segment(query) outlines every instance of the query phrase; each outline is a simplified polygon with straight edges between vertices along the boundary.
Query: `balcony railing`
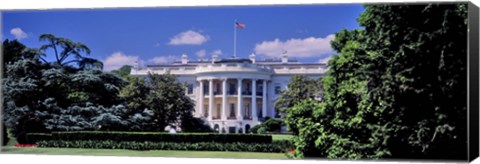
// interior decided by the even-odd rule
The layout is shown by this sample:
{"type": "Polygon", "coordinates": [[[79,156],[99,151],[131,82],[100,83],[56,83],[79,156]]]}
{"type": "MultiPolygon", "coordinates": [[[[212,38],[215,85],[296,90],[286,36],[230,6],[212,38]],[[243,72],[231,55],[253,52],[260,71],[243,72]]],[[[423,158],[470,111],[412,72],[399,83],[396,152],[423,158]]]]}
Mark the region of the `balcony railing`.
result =
{"type": "Polygon", "coordinates": [[[252,117],[250,116],[244,116],[244,118],[242,119],[247,120],[252,120],[252,117]]]}

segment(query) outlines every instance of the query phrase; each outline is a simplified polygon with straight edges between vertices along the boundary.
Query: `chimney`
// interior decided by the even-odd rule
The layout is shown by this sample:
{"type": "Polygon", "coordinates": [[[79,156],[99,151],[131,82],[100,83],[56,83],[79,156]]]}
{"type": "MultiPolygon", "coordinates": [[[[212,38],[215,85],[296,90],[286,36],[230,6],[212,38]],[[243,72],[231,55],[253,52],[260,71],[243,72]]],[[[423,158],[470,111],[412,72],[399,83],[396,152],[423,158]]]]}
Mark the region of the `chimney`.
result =
{"type": "Polygon", "coordinates": [[[217,54],[212,54],[212,63],[215,63],[213,62],[218,61],[219,55],[217,54]]]}
{"type": "Polygon", "coordinates": [[[287,51],[284,51],[282,54],[282,60],[281,58],[282,62],[283,63],[285,63],[283,64],[288,63],[288,58],[287,51]]]}
{"type": "Polygon", "coordinates": [[[253,52],[250,56],[249,54],[249,57],[253,64],[254,63],[256,62],[256,56],[253,52]]]}
{"type": "Polygon", "coordinates": [[[188,62],[188,58],[187,54],[183,53],[185,54],[182,54],[181,59],[181,63],[183,64],[187,64],[188,62]]]}

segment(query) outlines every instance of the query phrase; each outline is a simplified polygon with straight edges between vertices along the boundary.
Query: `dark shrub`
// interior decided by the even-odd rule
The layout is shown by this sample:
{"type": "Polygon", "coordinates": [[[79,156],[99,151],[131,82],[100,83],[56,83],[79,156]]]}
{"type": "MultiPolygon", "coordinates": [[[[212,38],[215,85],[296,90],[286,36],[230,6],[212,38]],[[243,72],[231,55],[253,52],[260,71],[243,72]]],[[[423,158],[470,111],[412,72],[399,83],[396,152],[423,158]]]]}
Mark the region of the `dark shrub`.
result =
{"type": "Polygon", "coordinates": [[[284,143],[274,142],[276,143],[242,143],[238,142],[230,143],[206,142],[190,143],[164,142],[152,142],[146,141],[142,142],[130,141],[120,141],[120,142],[108,140],[102,141],[68,141],[52,140],[50,141],[41,141],[37,142],[39,147],[45,147],[68,148],[82,148],[105,149],[119,149],[142,150],[177,150],[200,151],[224,151],[247,152],[286,152],[291,147],[286,147],[284,143]]]}
{"type": "Polygon", "coordinates": [[[2,126],[2,130],[3,128],[2,133],[2,145],[5,146],[8,142],[9,140],[7,130],[5,125],[3,122],[2,126]]]}
{"type": "Polygon", "coordinates": [[[27,133],[43,133],[48,132],[48,131],[43,124],[41,119],[33,114],[34,113],[30,113],[22,116],[18,119],[18,123],[14,132],[16,138],[18,143],[23,144],[28,144],[27,137],[26,139],[27,133]]]}
{"type": "Polygon", "coordinates": [[[210,128],[205,122],[205,121],[199,118],[190,118],[192,119],[187,119],[183,122],[182,123],[182,130],[185,132],[213,132],[213,129],[210,128]]]}
{"type": "MultiPolygon", "coordinates": [[[[111,132],[89,131],[81,131],[77,132],[55,132],[51,133],[51,140],[75,141],[80,140],[101,140],[124,141],[136,141],[141,142],[145,141],[158,142],[186,142],[190,143],[203,142],[232,143],[236,142],[247,143],[271,143],[272,139],[270,135],[239,134],[229,134],[207,133],[182,133],[172,134],[166,133],[144,132],[111,132]]],[[[41,138],[49,138],[48,134],[29,134],[29,142],[35,142],[39,140],[47,140],[41,138]]]]}
{"type": "Polygon", "coordinates": [[[268,120],[263,123],[263,124],[266,129],[266,131],[271,132],[280,132],[281,130],[281,128],[283,124],[283,120],[281,119],[268,119],[268,120]]]}
{"type": "Polygon", "coordinates": [[[259,125],[256,125],[249,129],[249,133],[257,134],[258,133],[258,129],[261,127],[263,127],[263,125],[261,124],[257,124],[259,125]]]}

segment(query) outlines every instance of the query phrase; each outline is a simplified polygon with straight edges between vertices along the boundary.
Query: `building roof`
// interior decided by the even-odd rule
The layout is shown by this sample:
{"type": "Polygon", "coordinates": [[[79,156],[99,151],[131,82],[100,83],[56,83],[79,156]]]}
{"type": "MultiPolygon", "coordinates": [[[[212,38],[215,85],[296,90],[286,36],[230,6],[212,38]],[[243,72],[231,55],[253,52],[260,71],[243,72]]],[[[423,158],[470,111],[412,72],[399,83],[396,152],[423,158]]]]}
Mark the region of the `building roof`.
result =
{"type": "Polygon", "coordinates": [[[231,58],[229,59],[221,59],[220,61],[216,61],[213,63],[244,63],[246,62],[251,63],[253,62],[249,59],[239,58],[231,58]]]}

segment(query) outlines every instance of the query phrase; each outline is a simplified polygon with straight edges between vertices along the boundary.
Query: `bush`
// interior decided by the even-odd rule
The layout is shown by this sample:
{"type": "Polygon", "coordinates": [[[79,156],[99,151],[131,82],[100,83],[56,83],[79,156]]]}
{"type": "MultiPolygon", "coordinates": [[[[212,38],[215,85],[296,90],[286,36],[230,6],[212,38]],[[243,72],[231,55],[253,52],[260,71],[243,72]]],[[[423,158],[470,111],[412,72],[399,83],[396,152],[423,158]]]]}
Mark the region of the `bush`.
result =
{"type": "Polygon", "coordinates": [[[266,129],[266,131],[271,132],[280,132],[281,130],[281,128],[283,124],[283,120],[281,119],[270,119],[266,120],[263,124],[266,129]]]}
{"type": "Polygon", "coordinates": [[[267,119],[266,121],[253,127],[249,130],[249,133],[259,134],[272,133],[280,133],[282,125],[284,124],[282,119],[267,119]]]}
{"type": "Polygon", "coordinates": [[[263,134],[267,133],[266,128],[265,126],[261,126],[257,131],[257,134],[263,134]]]}
{"type": "Polygon", "coordinates": [[[201,151],[224,151],[247,152],[286,152],[290,147],[285,147],[284,143],[276,142],[267,144],[263,143],[242,143],[238,142],[232,143],[205,142],[191,143],[163,142],[152,142],[146,141],[142,142],[128,141],[122,141],[120,142],[108,140],[102,141],[96,141],[92,140],[88,141],[67,141],[52,140],[48,141],[40,141],[37,143],[39,147],[69,148],[82,148],[105,149],[119,149],[142,150],[178,150],[201,151]]]}
{"type": "Polygon", "coordinates": [[[257,124],[259,125],[256,125],[251,128],[250,128],[248,132],[250,133],[257,134],[258,133],[258,129],[264,125],[260,124],[257,124]]]}
{"type": "Polygon", "coordinates": [[[53,139],[52,134],[46,133],[28,133],[26,137],[26,144],[34,144],[39,141],[48,141],[53,139]]]}
{"type": "Polygon", "coordinates": [[[288,140],[275,140],[271,142],[273,143],[271,144],[273,144],[286,149],[289,148],[294,148],[294,145],[292,141],[288,140]]]}
{"type": "Polygon", "coordinates": [[[4,147],[8,142],[9,140],[7,130],[5,125],[3,122],[2,126],[2,130],[3,128],[2,133],[2,142],[1,142],[4,147]]]}
{"type": "Polygon", "coordinates": [[[30,133],[36,133],[36,132],[40,133],[44,133],[48,131],[43,124],[42,119],[36,116],[32,113],[28,113],[20,117],[16,126],[14,133],[18,143],[23,144],[24,144],[28,143],[27,138],[27,134],[30,133]]]}
{"type": "Polygon", "coordinates": [[[214,130],[204,121],[200,118],[196,118],[192,117],[193,118],[185,119],[182,123],[182,131],[187,132],[214,132],[214,130]]]}
{"type": "Polygon", "coordinates": [[[66,141],[89,140],[98,140],[103,141],[107,140],[118,141],[134,141],[141,142],[145,141],[156,142],[186,142],[190,143],[203,142],[231,143],[235,142],[248,143],[271,143],[273,138],[269,135],[239,134],[229,134],[207,133],[179,133],[175,134],[152,132],[111,132],[89,131],[80,131],[78,132],[54,132],[50,134],[37,134],[39,133],[28,134],[28,138],[30,143],[35,142],[41,140],[61,140],[66,141]]]}

